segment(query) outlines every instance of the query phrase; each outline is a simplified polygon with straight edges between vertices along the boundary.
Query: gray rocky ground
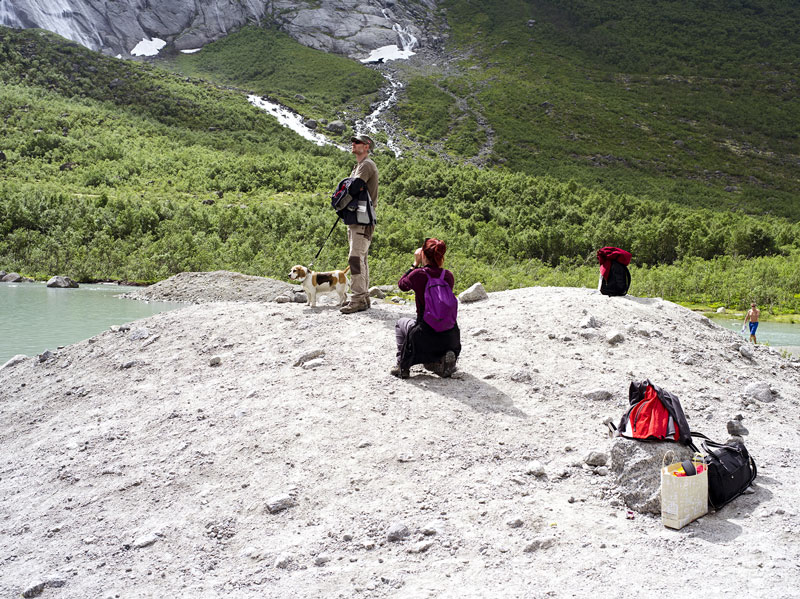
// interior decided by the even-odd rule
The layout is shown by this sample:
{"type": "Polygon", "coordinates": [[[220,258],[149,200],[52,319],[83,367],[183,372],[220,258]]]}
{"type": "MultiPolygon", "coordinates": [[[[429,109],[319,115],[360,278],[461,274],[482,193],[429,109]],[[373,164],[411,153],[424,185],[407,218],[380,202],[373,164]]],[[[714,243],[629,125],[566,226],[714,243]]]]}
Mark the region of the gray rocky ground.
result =
{"type": "Polygon", "coordinates": [[[344,317],[330,304],[313,309],[297,303],[240,302],[219,273],[215,292],[201,293],[186,278],[183,292],[198,303],[121,327],[57,351],[50,359],[28,358],[0,371],[0,596],[83,597],[591,597],[642,597],[664,592],[705,596],[796,597],[800,576],[798,364],[760,345],[742,353],[742,338],[685,309],[658,299],[603,297],[587,289],[533,288],[504,291],[460,307],[463,352],[455,378],[443,380],[415,368],[409,381],[392,378],[395,320],[414,307],[377,302],[370,311],[344,317]],[[649,379],[679,396],[692,427],[720,440],[727,439],[727,423],[739,414],[760,473],[752,492],[679,531],[664,528],[656,514],[631,509],[613,471],[601,464],[613,449],[602,420],[625,412],[629,381],[649,379]]]}

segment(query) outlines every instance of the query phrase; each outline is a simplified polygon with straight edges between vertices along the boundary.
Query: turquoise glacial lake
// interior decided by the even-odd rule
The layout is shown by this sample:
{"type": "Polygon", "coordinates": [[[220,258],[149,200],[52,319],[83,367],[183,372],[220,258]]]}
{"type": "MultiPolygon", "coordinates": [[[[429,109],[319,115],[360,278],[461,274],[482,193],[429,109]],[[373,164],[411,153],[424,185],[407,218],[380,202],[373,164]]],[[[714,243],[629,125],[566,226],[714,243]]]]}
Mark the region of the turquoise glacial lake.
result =
{"type": "MultiPolygon", "coordinates": [[[[795,355],[800,356],[800,324],[781,323],[768,321],[761,321],[756,333],[757,342],[760,344],[767,344],[772,347],[781,348],[785,348],[795,355]]],[[[729,318],[722,318],[714,317],[712,321],[728,329],[741,334],[742,340],[749,340],[749,328],[745,333],[741,333],[743,319],[734,320],[729,318]]]]}
{"type": "Polygon", "coordinates": [[[37,355],[48,349],[54,351],[59,347],[85,340],[108,329],[111,325],[120,325],[165,311],[180,308],[182,304],[171,302],[150,302],[122,299],[116,296],[136,289],[132,287],[100,284],[82,285],[76,289],[47,288],[44,283],[0,283],[0,366],[16,354],[37,355]]]}

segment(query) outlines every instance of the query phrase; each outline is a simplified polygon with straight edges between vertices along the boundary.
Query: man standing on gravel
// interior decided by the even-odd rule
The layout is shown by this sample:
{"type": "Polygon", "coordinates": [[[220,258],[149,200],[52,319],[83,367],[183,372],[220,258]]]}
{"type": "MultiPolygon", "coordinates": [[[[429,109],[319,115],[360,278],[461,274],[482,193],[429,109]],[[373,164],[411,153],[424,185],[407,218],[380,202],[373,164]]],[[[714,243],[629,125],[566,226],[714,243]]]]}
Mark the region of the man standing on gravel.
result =
{"type": "MultiPolygon", "coordinates": [[[[367,257],[374,230],[374,224],[348,224],[349,255],[348,262],[350,268],[352,297],[340,310],[344,315],[366,310],[370,307],[369,293],[369,278],[367,257]]],[[[372,203],[373,215],[377,205],[378,191],[378,171],[376,165],[369,157],[370,151],[374,149],[374,141],[366,135],[361,134],[351,137],[352,153],[357,157],[357,163],[350,174],[350,178],[361,178],[365,183],[372,203]]]]}
{"type": "Polygon", "coordinates": [[[747,313],[744,321],[744,325],[747,325],[749,321],[750,339],[755,345],[757,343],[756,338],[756,331],[758,327],[759,321],[760,311],[754,302],[751,305],[750,309],[747,313]]]}

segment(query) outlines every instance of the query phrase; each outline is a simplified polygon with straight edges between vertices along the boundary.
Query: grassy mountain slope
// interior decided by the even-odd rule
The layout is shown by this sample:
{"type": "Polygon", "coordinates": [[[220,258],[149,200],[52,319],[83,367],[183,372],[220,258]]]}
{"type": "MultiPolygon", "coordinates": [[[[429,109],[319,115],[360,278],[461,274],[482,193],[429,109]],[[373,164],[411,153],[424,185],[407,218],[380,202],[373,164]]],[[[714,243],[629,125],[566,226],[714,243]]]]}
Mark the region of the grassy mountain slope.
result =
{"type": "MultiPolygon", "coordinates": [[[[333,222],[326,198],[333,184],[348,173],[353,158],[338,150],[314,146],[281,127],[238,94],[139,64],[107,58],[41,32],[0,30],[0,151],[0,267],[42,277],[62,272],[81,280],[105,278],[151,281],[185,270],[227,269],[282,278],[293,263],[309,262],[333,222]]],[[[479,279],[491,290],[534,284],[594,285],[597,274],[593,253],[601,245],[619,245],[635,252],[633,293],[704,302],[741,304],[753,298],[783,310],[800,310],[799,225],[779,216],[747,216],[612,192],[549,176],[534,176],[509,169],[480,169],[433,160],[395,159],[387,152],[376,155],[381,174],[380,232],[371,248],[371,272],[375,283],[393,281],[405,270],[409,254],[424,236],[437,235],[449,242],[448,262],[462,288],[479,279]]],[[[347,261],[342,228],[328,243],[318,266],[332,269],[347,261]]]]}
{"type": "Polygon", "coordinates": [[[466,0],[449,0],[446,5],[454,46],[467,54],[462,75],[443,80],[450,89],[465,95],[485,115],[503,143],[496,144],[494,161],[516,170],[540,173],[666,201],[800,217],[798,169],[800,165],[800,101],[796,92],[800,71],[800,5],[786,0],[776,2],[698,1],[689,2],[624,0],[618,2],[519,0],[474,3],[466,0]]]}
{"type": "Polygon", "coordinates": [[[175,54],[161,62],[176,72],[196,78],[203,77],[216,82],[242,87],[261,95],[266,95],[309,116],[318,118],[329,116],[346,106],[363,113],[375,98],[384,80],[380,74],[352,60],[302,46],[285,34],[274,29],[249,26],[207,46],[198,54],[175,54]]]}

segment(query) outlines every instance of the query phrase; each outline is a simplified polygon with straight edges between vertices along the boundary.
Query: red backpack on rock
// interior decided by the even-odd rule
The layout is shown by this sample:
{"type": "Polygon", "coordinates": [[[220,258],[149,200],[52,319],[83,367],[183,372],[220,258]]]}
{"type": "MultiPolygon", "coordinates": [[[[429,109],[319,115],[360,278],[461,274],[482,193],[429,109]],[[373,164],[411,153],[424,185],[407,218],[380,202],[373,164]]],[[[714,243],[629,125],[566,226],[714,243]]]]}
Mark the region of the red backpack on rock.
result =
{"type": "Polygon", "coordinates": [[[647,380],[640,383],[632,382],[629,389],[629,399],[630,407],[620,422],[618,429],[621,436],[642,440],[650,440],[673,441],[686,445],[692,445],[691,432],[678,397],[652,384],[647,380]]]}

